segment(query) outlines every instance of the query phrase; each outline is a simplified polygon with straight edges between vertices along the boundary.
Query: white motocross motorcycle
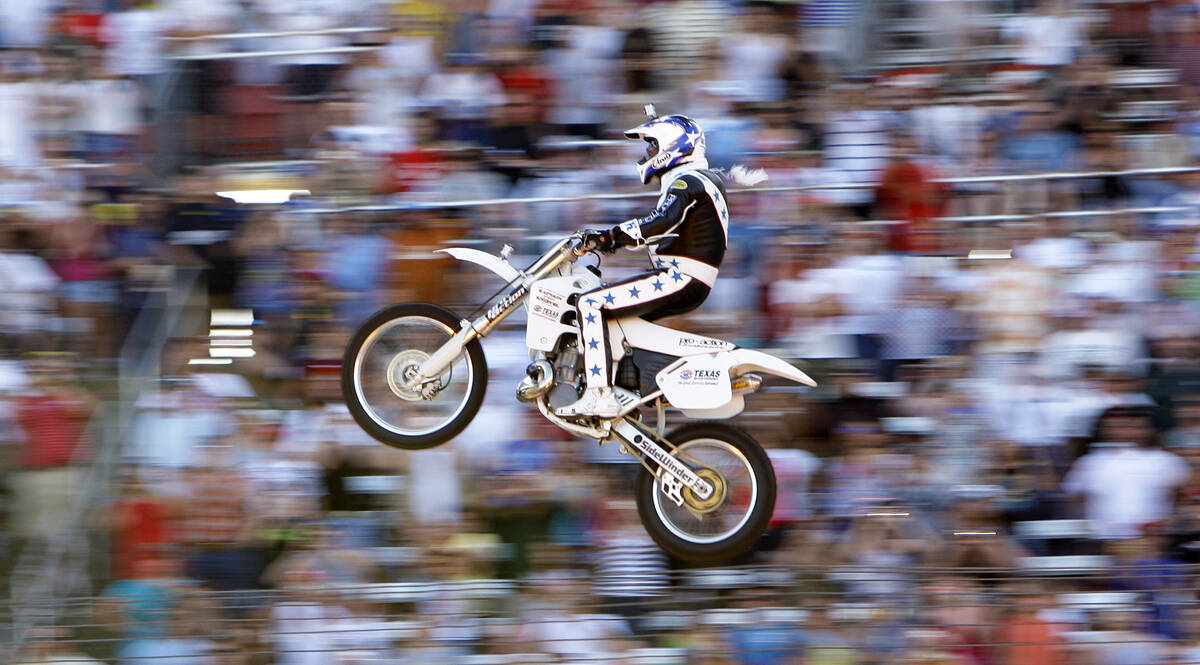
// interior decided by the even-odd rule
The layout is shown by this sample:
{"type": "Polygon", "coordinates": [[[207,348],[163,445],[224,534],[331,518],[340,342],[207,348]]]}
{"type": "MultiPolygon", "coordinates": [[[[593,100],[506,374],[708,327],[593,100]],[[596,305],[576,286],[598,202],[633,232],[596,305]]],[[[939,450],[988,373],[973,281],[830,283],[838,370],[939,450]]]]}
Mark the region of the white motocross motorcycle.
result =
{"type": "Polygon", "coordinates": [[[637,457],[644,466],[636,482],[637,507],[645,529],[663,549],[683,559],[699,563],[725,560],[746,551],[764,531],[775,504],[775,476],[768,457],[751,435],[731,425],[710,420],[686,424],[664,435],[667,406],[679,410],[687,418],[727,419],[743,411],[745,395],[761,387],[760,371],[810,386],[817,385],[806,374],[778,358],[727,342],[664,327],[636,317],[610,320],[609,337],[617,384],[636,395],[616,418],[561,418],[553,410],[578,399],[585,385],[575,301],[579,294],[603,285],[598,269],[575,261],[592,251],[579,232],[557,242],[523,271],[509,263],[510,247],[498,256],[466,247],[440,250],[456,258],[483,266],[508,282],[475,316],[464,319],[435,304],[401,303],[379,311],[356,332],[344,353],[341,390],[357,423],[373,437],[390,446],[412,450],[434,447],[451,439],[470,423],[481,406],[487,382],[487,369],[480,339],[523,304],[529,308],[526,341],[533,359],[517,389],[518,400],[534,404],[547,419],[571,433],[604,442],[616,439],[622,452],[637,457]],[[656,413],[654,428],[643,422],[642,411],[656,413]]]}

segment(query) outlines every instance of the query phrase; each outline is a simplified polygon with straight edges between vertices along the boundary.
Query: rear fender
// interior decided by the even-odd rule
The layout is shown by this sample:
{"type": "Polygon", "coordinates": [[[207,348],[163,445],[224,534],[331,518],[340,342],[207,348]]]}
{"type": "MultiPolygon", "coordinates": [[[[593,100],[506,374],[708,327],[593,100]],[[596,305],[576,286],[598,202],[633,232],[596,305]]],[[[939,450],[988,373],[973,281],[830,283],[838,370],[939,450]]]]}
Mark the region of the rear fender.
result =
{"type": "Polygon", "coordinates": [[[753,371],[760,371],[794,381],[814,388],[818,384],[803,372],[790,364],[774,356],[758,351],[750,349],[739,348],[723,353],[730,361],[730,373],[731,377],[753,371]]]}
{"type": "Polygon", "coordinates": [[[656,376],[656,382],[668,402],[673,406],[685,411],[709,412],[713,414],[724,413],[727,408],[734,409],[733,413],[740,411],[741,395],[733,395],[732,380],[739,375],[753,371],[757,371],[777,376],[810,386],[816,386],[816,382],[801,371],[784,361],[763,352],[741,348],[709,354],[685,356],[666,366],[656,376]],[[737,407],[727,407],[733,401],[739,402],[737,407]]]}

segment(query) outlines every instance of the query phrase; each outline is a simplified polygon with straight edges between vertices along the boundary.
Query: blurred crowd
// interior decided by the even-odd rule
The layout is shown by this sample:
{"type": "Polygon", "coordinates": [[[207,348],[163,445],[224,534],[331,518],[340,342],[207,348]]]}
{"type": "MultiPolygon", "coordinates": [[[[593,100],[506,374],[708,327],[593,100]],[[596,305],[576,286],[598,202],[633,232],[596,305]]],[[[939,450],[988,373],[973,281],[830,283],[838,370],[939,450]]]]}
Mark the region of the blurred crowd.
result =
{"type": "MultiPolygon", "coordinates": [[[[1192,2],[1040,2],[811,0],[797,4],[691,0],[296,2],[197,0],[158,2],[0,1],[0,507],[6,579],[21,552],[78,528],[104,543],[89,602],[73,604],[61,625],[37,627],[17,663],[250,663],[683,662],[755,664],[952,663],[967,665],[1200,663],[1195,567],[1200,561],[1200,189],[1200,34],[1200,9],[1192,2]],[[471,312],[499,285],[432,252],[449,244],[514,248],[524,261],[570,230],[619,222],[649,208],[632,175],[641,147],[613,139],[640,119],[644,102],[694,117],[706,131],[712,164],[764,167],[776,189],[731,194],[731,250],[707,305],[670,325],[776,351],[818,379],[817,390],[764,389],[737,420],[770,449],[781,491],[769,534],[741,561],[751,572],[713,581],[660,553],[641,529],[629,493],[636,462],[553,429],[511,398],[527,360],[516,316],[486,342],[492,388],[477,423],[444,448],[408,454],[370,441],[341,405],[337,371],[348,334],[378,306],[413,299],[471,312]],[[218,368],[189,364],[208,357],[210,311],[252,309],[254,354],[218,368]],[[283,205],[241,204],[217,191],[295,190],[283,205]],[[110,478],[88,472],[112,445],[119,453],[110,478]],[[916,25],[906,51],[889,44],[898,25],[916,25]],[[618,191],[630,199],[575,198],[618,191]],[[1008,258],[967,259],[977,249],[1008,258]]],[[[606,275],[641,268],[635,254],[606,262],[606,275]]]]}

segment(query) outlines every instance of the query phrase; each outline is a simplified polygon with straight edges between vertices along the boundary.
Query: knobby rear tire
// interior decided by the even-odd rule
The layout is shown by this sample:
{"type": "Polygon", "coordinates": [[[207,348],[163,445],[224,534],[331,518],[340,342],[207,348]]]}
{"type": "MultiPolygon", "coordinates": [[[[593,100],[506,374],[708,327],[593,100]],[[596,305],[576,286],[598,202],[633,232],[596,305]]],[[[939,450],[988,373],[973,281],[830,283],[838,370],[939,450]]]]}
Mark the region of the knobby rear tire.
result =
{"type": "Polygon", "coordinates": [[[685,452],[690,448],[689,443],[696,442],[699,447],[722,448],[711,444],[719,442],[724,445],[731,459],[736,459],[754,479],[753,498],[735,530],[712,542],[696,542],[705,539],[695,534],[690,538],[676,531],[683,531],[677,524],[673,530],[668,524],[672,518],[662,513],[676,510],[675,504],[663,494],[657,478],[643,467],[636,480],[636,499],[640,518],[647,532],[658,545],[674,556],[693,563],[713,563],[727,561],[749,550],[765,531],[774,509],[776,494],[776,478],[769,457],[753,437],[740,428],[721,422],[697,422],[686,424],[666,434],[664,438],[685,452]]]}

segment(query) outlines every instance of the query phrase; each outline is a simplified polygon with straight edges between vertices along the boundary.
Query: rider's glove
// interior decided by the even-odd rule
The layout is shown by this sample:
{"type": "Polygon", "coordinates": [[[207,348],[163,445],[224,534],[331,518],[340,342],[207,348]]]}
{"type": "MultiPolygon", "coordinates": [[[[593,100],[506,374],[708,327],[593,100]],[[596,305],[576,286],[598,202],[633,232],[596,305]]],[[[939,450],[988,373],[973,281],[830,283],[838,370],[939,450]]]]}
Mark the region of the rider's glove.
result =
{"type": "Polygon", "coordinates": [[[612,229],[606,230],[589,230],[584,232],[583,239],[583,243],[584,247],[606,253],[614,251],[615,247],[615,239],[612,229]]]}

